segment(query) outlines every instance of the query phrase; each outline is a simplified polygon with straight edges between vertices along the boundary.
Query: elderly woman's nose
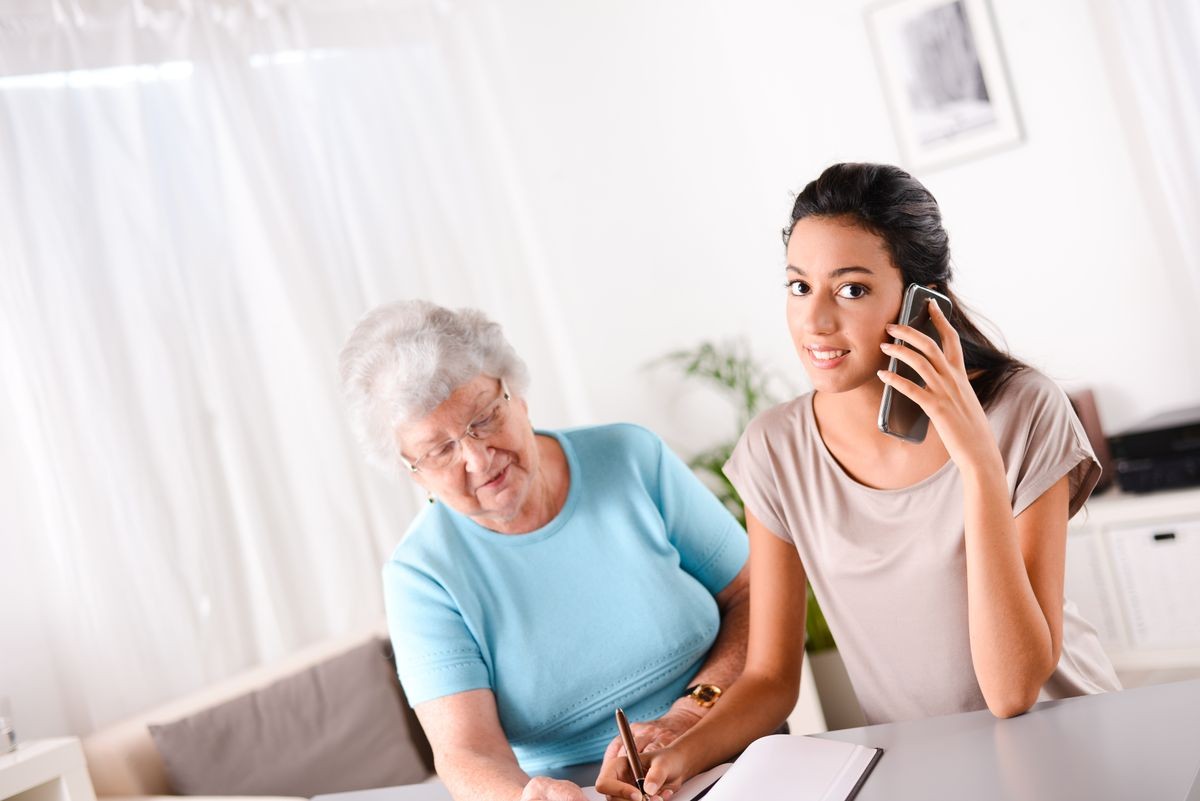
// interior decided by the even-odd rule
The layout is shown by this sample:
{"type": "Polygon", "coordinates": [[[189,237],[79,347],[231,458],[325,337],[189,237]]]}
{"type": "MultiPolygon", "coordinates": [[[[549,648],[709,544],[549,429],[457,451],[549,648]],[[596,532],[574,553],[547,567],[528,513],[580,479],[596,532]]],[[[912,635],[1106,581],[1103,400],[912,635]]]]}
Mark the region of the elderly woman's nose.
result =
{"type": "Polygon", "coordinates": [[[459,442],[462,450],[462,456],[468,472],[479,472],[486,469],[490,464],[491,458],[491,451],[486,442],[469,436],[464,438],[459,442]]]}

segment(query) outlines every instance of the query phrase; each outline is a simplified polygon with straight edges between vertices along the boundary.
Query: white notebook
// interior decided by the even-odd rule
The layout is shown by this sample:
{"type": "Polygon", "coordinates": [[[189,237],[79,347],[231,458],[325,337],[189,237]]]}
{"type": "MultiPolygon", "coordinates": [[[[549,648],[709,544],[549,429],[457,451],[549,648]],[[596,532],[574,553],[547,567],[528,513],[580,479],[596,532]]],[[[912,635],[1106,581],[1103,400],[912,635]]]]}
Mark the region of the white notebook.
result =
{"type": "MultiPolygon", "coordinates": [[[[686,782],[671,801],[691,801],[702,796],[705,801],[744,801],[751,798],[785,798],[791,801],[847,801],[853,798],[868,774],[882,754],[882,750],[856,744],[797,735],[772,735],[754,741],[734,763],[721,765],[686,782]]],[[[584,793],[591,799],[604,799],[592,788],[587,788],[584,793]]]]}
{"type": "MultiPolygon", "coordinates": [[[[714,782],[727,772],[733,763],[725,763],[693,777],[683,784],[678,792],[671,796],[671,801],[690,801],[699,797],[712,787],[714,782]]],[[[583,788],[583,794],[591,801],[605,801],[605,796],[596,791],[595,787],[583,788]]]]}

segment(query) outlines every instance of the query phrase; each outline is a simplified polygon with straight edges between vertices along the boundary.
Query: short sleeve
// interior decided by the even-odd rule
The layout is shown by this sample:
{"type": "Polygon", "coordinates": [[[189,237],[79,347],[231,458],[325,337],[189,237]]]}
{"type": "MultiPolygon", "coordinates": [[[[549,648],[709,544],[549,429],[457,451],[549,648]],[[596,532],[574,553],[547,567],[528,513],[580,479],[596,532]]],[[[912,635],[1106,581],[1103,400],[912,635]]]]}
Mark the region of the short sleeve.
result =
{"type": "Polygon", "coordinates": [[[1010,386],[1005,388],[1005,414],[1009,419],[998,436],[1013,491],[1013,514],[1019,515],[1065,475],[1069,478],[1068,519],[1076,514],[1089,497],[1100,477],[1101,469],[1081,424],[1062,389],[1048,378],[1028,368],[1010,379],[1010,386]]]}
{"type": "Polygon", "coordinates": [[[749,551],[748,540],[742,528],[720,501],[672,451],[659,440],[659,471],[660,507],[669,540],[679,553],[683,569],[693,576],[715,596],[732,581],[747,561],[749,551]]]}
{"type": "Polygon", "coordinates": [[[386,613],[399,677],[410,705],[464,691],[491,687],[489,672],[476,642],[447,591],[432,578],[414,566],[393,560],[385,565],[383,572],[386,613]]]}
{"type": "Polygon", "coordinates": [[[791,542],[781,505],[781,497],[770,459],[771,448],[766,433],[767,427],[765,417],[761,415],[752,421],[736,445],[732,454],[722,470],[738,493],[745,507],[772,533],[781,539],[791,542]]]}

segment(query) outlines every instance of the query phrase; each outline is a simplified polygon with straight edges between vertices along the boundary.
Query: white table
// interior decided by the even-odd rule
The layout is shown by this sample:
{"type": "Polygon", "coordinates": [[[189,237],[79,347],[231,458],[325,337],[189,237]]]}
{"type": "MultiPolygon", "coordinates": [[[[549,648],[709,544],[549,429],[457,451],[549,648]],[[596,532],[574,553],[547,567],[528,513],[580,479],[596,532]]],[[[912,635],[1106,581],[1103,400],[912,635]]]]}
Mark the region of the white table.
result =
{"type": "Polygon", "coordinates": [[[85,758],[78,738],[69,737],[38,740],[19,745],[16,751],[0,756],[0,801],[95,801],[96,797],[87,771],[85,758]]]}
{"type": "Polygon", "coordinates": [[[1200,679],[1082,697],[1042,702],[1024,715],[1002,721],[984,711],[830,732],[816,736],[884,748],[885,752],[855,801],[962,801],[1142,801],[1191,801],[1200,764],[1200,679]]]}
{"type": "MultiPolygon", "coordinates": [[[[1048,801],[1200,801],[1200,679],[1104,694],[1039,703],[1027,714],[1003,721],[984,711],[830,732],[816,736],[886,749],[855,801],[1048,801]]],[[[450,795],[440,785],[414,785],[320,796],[313,801],[447,801],[450,795]]],[[[576,773],[559,776],[592,785],[598,764],[567,769],[576,773]]]]}

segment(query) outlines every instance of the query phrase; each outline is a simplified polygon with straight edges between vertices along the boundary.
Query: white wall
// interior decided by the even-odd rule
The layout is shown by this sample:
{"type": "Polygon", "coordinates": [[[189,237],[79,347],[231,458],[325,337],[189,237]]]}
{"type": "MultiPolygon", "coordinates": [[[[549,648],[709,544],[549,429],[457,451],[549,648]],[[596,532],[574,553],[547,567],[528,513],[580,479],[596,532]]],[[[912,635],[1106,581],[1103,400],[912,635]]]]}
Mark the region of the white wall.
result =
{"type": "MultiPolygon", "coordinates": [[[[669,372],[645,372],[641,365],[666,351],[710,338],[747,337],[755,351],[802,390],[806,386],[783,325],[780,228],[787,218],[793,194],[834,160],[899,160],[859,2],[714,0],[706,4],[505,0],[480,17],[480,38],[522,190],[517,199],[527,211],[587,386],[595,420],[631,419],[651,426],[686,454],[730,433],[733,416],[712,398],[686,388],[669,372]]],[[[1026,137],[1019,147],[919,176],[939,199],[952,240],[959,293],[1002,330],[1013,352],[1066,384],[1095,387],[1106,428],[1114,432],[1159,409],[1200,402],[1200,355],[1188,324],[1194,300],[1157,241],[1093,25],[1092,11],[1084,0],[1006,0],[992,4],[1026,137]]],[[[583,421],[534,419],[543,424],[583,421]]]]}

